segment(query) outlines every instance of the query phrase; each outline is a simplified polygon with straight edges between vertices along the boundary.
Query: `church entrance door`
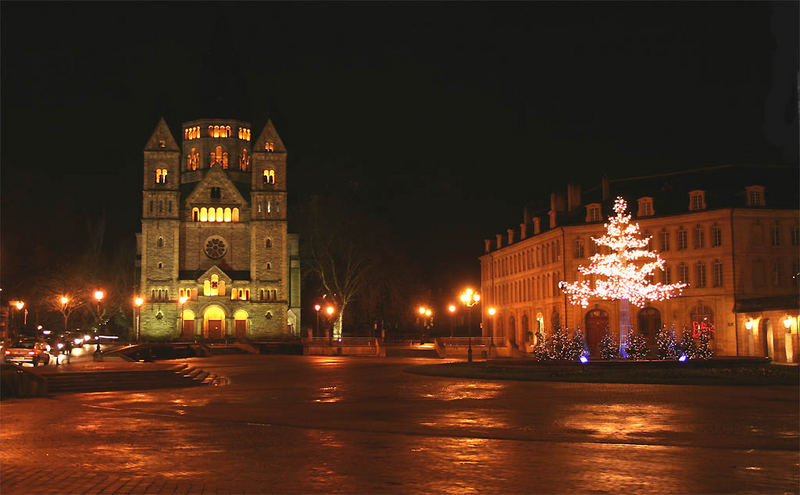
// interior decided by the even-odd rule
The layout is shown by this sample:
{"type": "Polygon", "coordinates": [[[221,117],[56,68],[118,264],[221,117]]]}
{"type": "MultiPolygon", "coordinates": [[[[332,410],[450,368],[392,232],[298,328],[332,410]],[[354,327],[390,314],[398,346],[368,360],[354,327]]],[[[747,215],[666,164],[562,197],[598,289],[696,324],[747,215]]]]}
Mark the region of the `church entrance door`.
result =
{"type": "Polygon", "coordinates": [[[220,340],[223,338],[222,325],[222,320],[208,320],[208,338],[212,340],[220,340]]]}
{"type": "Polygon", "coordinates": [[[246,339],[246,320],[235,320],[235,339],[246,339]]]}
{"type": "Polygon", "coordinates": [[[194,340],[194,319],[191,320],[183,320],[182,325],[182,332],[181,337],[185,340],[194,340]]]}

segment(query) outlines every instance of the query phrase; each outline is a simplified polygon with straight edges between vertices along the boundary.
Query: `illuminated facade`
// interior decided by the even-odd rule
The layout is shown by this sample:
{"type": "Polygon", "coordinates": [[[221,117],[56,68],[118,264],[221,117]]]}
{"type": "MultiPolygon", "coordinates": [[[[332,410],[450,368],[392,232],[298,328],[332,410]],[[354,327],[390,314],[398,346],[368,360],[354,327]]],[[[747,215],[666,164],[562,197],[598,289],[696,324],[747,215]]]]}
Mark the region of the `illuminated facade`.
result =
{"type": "Polygon", "coordinates": [[[566,198],[557,192],[551,195],[549,208],[531,215],[526,212],[520,225],[483,242],[485,254],[480,258],[483,308],[496,307],[495,316],[483,315],[483,333],[517,352],[530,353],[538,328],[547,334],[557,325],[584,330],[590,350],[594,350],[607,329],[618,340],[620,323],[620,305],[613,301],[590,299],[587,308],[571,304],[559,287],[559,281],[585,281],[593,288],[596,280],[579,272],[578,266],[589,266],[589,258],[600,249],[591,239],[602,236],[616,196],[623,196],[642,233],[652,237],[648,248],[660,253],[665,269],[649,276],[652,282],[689,284],[677,298],[650,302],[641,308],[630,305],[631,328],[647,336],[652,348],[658,327],[674,327],[677,331],[702,323],[714,325],[714,354],[733,356],[771,356],[775,362],[797,362],[800,349],[798,338],[798,273],[800,269],[800,233],[796,170],[726,166],[675,174],[604,181],[598,187],[582,192],[577,184],[568,185],[566,198]]]}
{"type": "Polygon", "coordinates": [[[146,299],[141,308],[141,333],[143,339],[164,340],[226,339],[255,340],[298,335],[300,323],[300,274],[298,237],[287,232],[286,150],[272,123],[268,122],[256,141],[251,143],[251,128],[248,122],[225,119],[205,119],[183,123],[183,142],[179,146],[162,118],[144,149],[142,232],[137,235],[137,266],[139,270],[139,293],[146,299]]]}

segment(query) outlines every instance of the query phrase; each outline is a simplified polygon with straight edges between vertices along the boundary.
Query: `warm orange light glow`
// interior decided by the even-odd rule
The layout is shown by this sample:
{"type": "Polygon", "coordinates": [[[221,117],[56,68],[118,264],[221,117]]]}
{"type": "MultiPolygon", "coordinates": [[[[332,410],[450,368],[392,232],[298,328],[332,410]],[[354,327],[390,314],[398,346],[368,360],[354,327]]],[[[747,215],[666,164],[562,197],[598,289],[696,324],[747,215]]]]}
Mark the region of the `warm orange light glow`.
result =
{"type": "Polygon", "coordinates": [[[315,311],[320,311],[321,307],[319,304],[316,304],[314,307],[315,311]]]}
{"type": "Polygon", "coordinates": [[[329,315],[333,315],[334,311],[334,307],[332,306],[327,306],[326,309],[326,313],[329,315]]]}
{"type": "Polygon", "coordinates": [[[426,308],[422,306],[421,305],[418,309],[418,311],[420,315],[424,315],[426,310],[426,308]]]}
{"type": "Polygon", "coordinates": [[[496,308],[492,307],[491,307],[488,309],[488,313],[490,316],[494,316],[496,313],[496,308]]]}
{"type": "Polygon", "coordinates": [[[745,327],[747,330],[751,330],[753,326],[753,321],[751,320],[747,320],[745,323],[745,327]]]}
{"type": "Polygon", "coordinates": [[[135,305],[138,307],[139,307],[143,304],[144,300],[142,297],[136,297],[134,300],[135,305]]]}
{"type": "Polygon", "coordinates": [[[180,298],[179,296],[179,302],[182,306],[186,301],[188,299],[184,296],[181,296],[180,298]]]}
{"type": "Polygon", "coordinates": [[[101,301],[104,297],[104,293],[102,290],[98,290],[94,292],[94,296],[95,298],[98,302],[101,301]]]}
{"type": "Polygon", "coordinates": [[[467,288],[460,296],[460,301],[468,307],[472,307],[478,303],[480,299],[480,295],[476,292],[471,289],[472,288],[467,288]]]}
{"type": "Polygon", "coordinates": [[[16,301],[12,303],[18,310],[22,310],[24,307],[25,303],[22,301],[16,301]]]}
{"type": "Polygon", "coordinates": [[[66,305],[69,301],[69,298],[65,296],[61,296],[59,300],[62,305],[66,305]]]}
{"type": "Polygon", "coordinates": [[[792,318],[789,316],[787,316],[783,321],[783,323],[786,329],[790,329],[792,325],[792,318]]]}
{"type": "Polygon", "coordinates": [[[207,208],[206,207],[202,207],[200,210],[200,220],[201,222],[205,222],[208,221],[207,210],[207,208]]]}
{"type": "Polygon", "coordinates": [[[455,312],[456,308],[456,306],[451,304],[451,305],[448,306],[448,310],[452,313],[455,312]]]}
{"type": "Polygon", "coordinates": [[[231,222],[231,208],[227,207],[224,210],[224,222],[231,222]]]}
{"type": "Polygon", "coordinates": [[[425,311],[425,315],[427,316],[431,316],[432,315],[432,311],[430,309],[426,309],[425,311]]]}

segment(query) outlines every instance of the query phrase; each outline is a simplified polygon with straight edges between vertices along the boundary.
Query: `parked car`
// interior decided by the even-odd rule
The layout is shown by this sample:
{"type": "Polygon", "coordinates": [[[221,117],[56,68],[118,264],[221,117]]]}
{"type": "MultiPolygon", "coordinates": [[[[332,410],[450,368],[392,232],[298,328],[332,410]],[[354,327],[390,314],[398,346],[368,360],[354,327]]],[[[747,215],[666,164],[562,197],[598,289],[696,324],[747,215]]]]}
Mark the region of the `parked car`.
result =
{"type": "Polygon", "coordinates": [[[12,363],[21,364],[26,362],[30,363],[35,367],[40,363],[49,364],[50,358],[47,348],[47,344],[39,339],[31,338],[22,338],[13,342],[3,350],[3,358],[5,363],[12,363]]]}

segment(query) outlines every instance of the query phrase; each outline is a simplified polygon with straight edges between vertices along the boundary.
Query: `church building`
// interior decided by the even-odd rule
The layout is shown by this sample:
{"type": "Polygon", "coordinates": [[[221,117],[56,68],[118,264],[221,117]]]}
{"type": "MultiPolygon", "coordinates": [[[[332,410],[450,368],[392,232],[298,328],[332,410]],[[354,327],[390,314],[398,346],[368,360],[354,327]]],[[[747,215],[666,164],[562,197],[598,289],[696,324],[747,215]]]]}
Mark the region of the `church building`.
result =
{"type": "Polygon", "coordinates": [[[144,340],[257,340],[283,338],[300,335],[300,272],[298,235],[287,232],[287,191],[286,172],[287,150],[270,120],[256,138],[249,122],[227,119],[201,119],[182,124],[180,145],[162,118],[144,148],[141,232],[137,236],[138,291],[144,301],[139,310],[139,335],[144,340]]]}

